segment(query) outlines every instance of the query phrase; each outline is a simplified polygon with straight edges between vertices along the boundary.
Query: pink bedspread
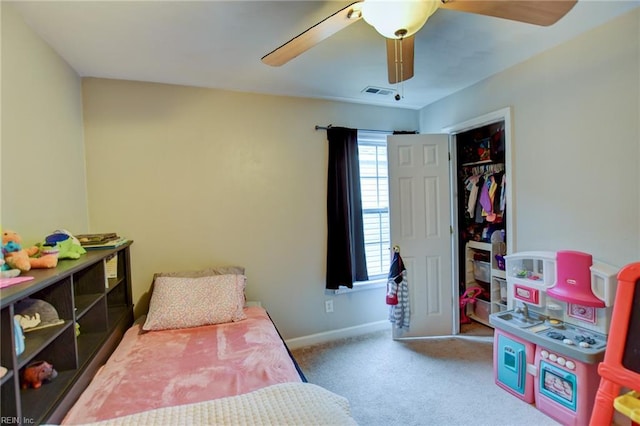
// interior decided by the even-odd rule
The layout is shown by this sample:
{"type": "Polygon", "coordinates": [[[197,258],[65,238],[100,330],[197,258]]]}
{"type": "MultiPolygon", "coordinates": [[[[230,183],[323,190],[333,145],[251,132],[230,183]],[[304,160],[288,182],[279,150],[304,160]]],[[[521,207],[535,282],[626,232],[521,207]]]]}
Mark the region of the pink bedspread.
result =
{"type": "Polygon", "coordinates": [[[244,308],[248,319],[233,323],[176,330],[154,331],[140,334],[141,325],[135,325],[125,333],[122,342],[94,378],[89,386],[63,420],[63,424],[74,424],[92,422],[158,408],[202,401],[242,394],[273,384],[288,382],[301,382],[300,377],[283,343],[265,310],[257,307],[244,308]]]}

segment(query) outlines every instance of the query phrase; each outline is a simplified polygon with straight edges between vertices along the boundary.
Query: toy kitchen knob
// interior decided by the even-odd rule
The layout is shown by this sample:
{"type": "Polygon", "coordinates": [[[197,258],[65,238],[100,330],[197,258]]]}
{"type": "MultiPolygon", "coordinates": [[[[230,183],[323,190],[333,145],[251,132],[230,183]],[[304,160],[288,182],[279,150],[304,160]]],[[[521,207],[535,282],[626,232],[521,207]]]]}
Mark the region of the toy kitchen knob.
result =
{"type": "Polygon", "coordinates": [[[574,342],[570,339],[563,339],[563,343],[567,344],[568,345],[574,345],[574,342]]]}
{"type": "Polygon", "coordinates": [[[574,362],[569,360],[567,360],[564,366],[570,370],[574,370],[576,366],[574,362]]]}

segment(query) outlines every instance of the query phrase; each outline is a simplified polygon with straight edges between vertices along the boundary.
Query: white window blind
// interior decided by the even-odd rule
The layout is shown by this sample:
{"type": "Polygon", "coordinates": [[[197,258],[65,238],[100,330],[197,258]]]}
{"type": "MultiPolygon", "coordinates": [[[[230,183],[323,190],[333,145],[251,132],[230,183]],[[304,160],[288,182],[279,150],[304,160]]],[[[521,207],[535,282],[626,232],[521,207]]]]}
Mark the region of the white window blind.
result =
{"type": "Polygon", "coordinates": [[[388,274],[390,263],[389,249],[390,245],[388,184],[387,149],[387,133],[381,132],[369,132],[358,130],[358,143],[364,229],[365,247],[367,268],[370,280],[382,278],[388,274]]]}

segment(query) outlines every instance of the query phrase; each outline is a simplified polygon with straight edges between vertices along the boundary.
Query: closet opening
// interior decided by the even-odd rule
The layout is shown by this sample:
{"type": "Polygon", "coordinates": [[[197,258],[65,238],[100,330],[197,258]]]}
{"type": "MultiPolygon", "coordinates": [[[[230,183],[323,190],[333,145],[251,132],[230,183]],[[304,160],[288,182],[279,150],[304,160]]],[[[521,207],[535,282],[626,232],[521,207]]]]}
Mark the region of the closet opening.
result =
{"type": "Polygon", "coordinates": [[[490,327],[489,314],[506,310],[506,298],[507,294],[504,256],[514,248],[509,246],[513,240],[510,212],[511,195],[510,184],[510,131],[508,110],[492,114],[494,118],[451,130],[452,182],[454,192],[453,203],[454,242],[455,283],[460,305],[458,331],[463,331],[463,325],[479,323],[490,327]]]}

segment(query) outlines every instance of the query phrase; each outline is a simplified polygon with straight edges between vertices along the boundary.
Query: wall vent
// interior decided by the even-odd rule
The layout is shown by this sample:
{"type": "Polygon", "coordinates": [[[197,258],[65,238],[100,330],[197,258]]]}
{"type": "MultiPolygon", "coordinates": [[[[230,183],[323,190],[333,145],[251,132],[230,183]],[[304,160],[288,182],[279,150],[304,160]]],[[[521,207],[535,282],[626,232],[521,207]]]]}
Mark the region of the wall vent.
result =
{"type": "Polygon", "coordinates": [[[395,91],[391,89],[371,86],[367,86],[361,91],[364,93],[386,96],[392,95],[396,92],[395,91]]]}

